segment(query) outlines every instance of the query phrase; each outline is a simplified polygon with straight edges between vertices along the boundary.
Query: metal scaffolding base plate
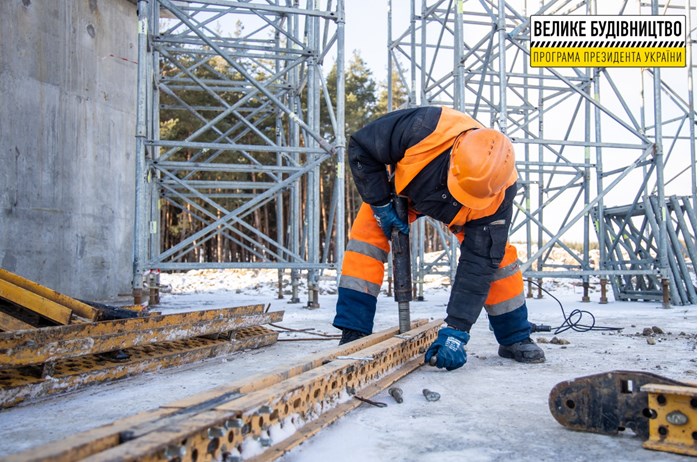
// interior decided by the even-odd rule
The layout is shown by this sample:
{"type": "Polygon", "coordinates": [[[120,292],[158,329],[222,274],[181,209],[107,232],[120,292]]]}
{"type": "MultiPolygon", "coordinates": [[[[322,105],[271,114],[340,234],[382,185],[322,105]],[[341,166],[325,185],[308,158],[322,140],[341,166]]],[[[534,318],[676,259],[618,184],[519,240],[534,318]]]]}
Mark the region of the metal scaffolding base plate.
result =
{"type": "Polygon", "coordinates": [[[418,321],[412,324],[413,329],[398,336],[398,329],[387,330],[339,347],[289,368],[280,368],[269,374],[254,377],[232,384],[82,433],[9,457],[6,461],[49,460],[55,461],[94,460],[198,460],[273,460],[319,431],[350,410],[363,403],[352,396],[370,397],[421,365],[423,352],[434,339],[442,320],[429,323],[418,321]]]}

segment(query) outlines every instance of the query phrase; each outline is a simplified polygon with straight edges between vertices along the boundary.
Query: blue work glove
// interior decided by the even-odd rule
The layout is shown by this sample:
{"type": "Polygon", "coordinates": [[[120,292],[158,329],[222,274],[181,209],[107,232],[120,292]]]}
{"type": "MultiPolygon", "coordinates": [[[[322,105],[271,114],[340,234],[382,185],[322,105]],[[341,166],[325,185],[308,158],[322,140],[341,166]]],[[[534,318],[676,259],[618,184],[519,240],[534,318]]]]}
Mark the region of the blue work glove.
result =
{"type": "Polygon", "coordinates": [[[391,239],[392,228],[395,227],[404,234],[409,234],[409,225],[406,223],[400,220],[392,203],[390,202],[382,206],[371,206],[374,216],[385,235],[390,239],[391,239]]]}
{"type": "Polygon", "coordinates": [[[444,327],[439,330],[437,338],[428,349],[425,354],[425,363],[431,364],[439,368],[445,368],[449,371],[462,367],[467,361],[467,357],[465,347],[470,338],[469,332],[462,331],[449,327],[444,327]],[[436,362],[429,362],[435,356],[436,362]]]}

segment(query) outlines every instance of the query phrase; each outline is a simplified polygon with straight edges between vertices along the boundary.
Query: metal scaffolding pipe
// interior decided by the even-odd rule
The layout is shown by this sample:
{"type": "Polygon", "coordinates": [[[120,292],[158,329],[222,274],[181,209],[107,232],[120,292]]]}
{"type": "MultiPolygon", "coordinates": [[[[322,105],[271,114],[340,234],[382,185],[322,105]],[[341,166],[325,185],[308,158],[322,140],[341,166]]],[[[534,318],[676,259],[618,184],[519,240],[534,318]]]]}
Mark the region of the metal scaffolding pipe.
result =
{"type": "MultiPolygon", "coordinates": [[[[676,150],[685,148],[691,155],[671,162],[686,163],[673,171],[673,179],[688,178],[692,189],[683,193],[696,203],[695,119],[692,82],[688,87],[689,103],[683,104],[682,87],[668,83],[656,68],[653,72],[653,93],[644,94],[640,108],[629,98],[627,78],[612,68],[530,68],[529,63],[529,15],[585,15],[608,14],[609,4],[594,0],[540,1],[536,12],[519,12],[519,7],[508,1],[466,3],[458,0],[411,0],[409,17],[404,29],[396,26],[389,7],[389,70],[408,70],[410,77],[399,76],[402,81],[409,82],[410,105],[447,105],[469,112],[486,125],[495,125],[513,139],[518,156],[523,151],[524,161],[518,160],[522,194],[512,228],[526,238],[526,255],[522,255],[525,277],[563,277],[580,278],[588,285],[591,276],[615,279],[615,273],[629,277],[617,260],[624,257],[619,249],[617,236],[628,234],[633,223],[624,220],[626,229],[611,237],[604,211],[614,203],[634,196],[640,201],[645,185],[639,186],[638,176],[651,172],[659,198],[659,225],[658,264],[654,271],[687,276],[683,267],[668,264],[667,249],[676,249],[678,242],[666,240],[669,226],[664,198],[669,157],[663,150],[663,143],[676,150]],[[554,248],[559,248],[577,262],[563,271],[548,258],[554,248]],[[644,106],[653,107],[654,133],[645,133],[644,106]],[[680,115],[663,113],[663,99],[684,112],[680,115]],[[599,241],[600,261],[592,261],[594,233],[599,241]],[[568,243],[582,240],[580,254],[568,243]],[[533,145],[539,150],[535,159],[530,150],[533,145]],[[678,128],[670,133],[671,123],[678,128]]],[[[691,24],[695,6],[691,0],[682,5],[689,18],[687,45],[691,45],[696,34],[691,24]]],[[[660,14],[657,0],[650,4],[636,0],[639,14],[660,14]]],[[[417,257],[413,274],[424,274],[437,268],[417,257]]],[[[456,246],[447,244],[451,248],[434,250],[456,255],[456,246]]],[[[426,219],[428,226],[440,227],[438,223],[426,219]]],[[[690,63],[686,70],[690,80],[693,70],[690,63]]]]}
{"type": "Polygon", "coordinates": [[[142,274],[150,269],[179,270],[197,268],[270,268],[291,270],[292,302],[298,303],[300,271],[308,271],[311,290],[317,291],[319,271],[337,267],[342,258],[345,244],[344,220],[344,0],[329,0],[322,8],[313,0],[302,5],[284,0],[253,0],[245,2],[222,0],[139,0],[139,43],[136,218],[134,225],[134,289],[140,287],[142,274]],[[332,218],[321,224],[320,167],[331,161],[336,168],[332,194],[337,206],[332,218]],[[159,228],[164,209],[190,224],[179,241],[162,246],[159,228]],[[334,108],[321,69],[323,59],[333,50],[337,51],[338,79],[334,108]],[[161,122],[170,116],[191,121],[189,133],[175,132],[160,136],[161,122]],[[333,123],[331,133],[321,133],[321,118],[325,113],[333,123]],[[268,216],[276,228],[259,226],[262,214],[268,216]],[[250,27],[237,31],[232,30],[238,20],[250,27]],[[205,245],[214,250],[205,256],[200,251],[205,245]],[[237,259],[233,249],[247,256],[237,259]],[[334,248],[335,252],[321,251],[321,247],[334,248]],[[322,232],[329,238],[321,243],[322,232]]]}

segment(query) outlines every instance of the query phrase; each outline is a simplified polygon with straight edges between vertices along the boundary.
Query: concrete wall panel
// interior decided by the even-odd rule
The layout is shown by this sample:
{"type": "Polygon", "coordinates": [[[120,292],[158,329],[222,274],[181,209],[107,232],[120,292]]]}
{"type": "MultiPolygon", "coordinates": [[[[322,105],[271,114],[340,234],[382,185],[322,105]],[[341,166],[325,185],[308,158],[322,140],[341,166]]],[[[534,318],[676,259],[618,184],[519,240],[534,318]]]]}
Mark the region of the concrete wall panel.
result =
{"type": "Polygon", "coordinates": [[[134,195],[134,152],[137,38],[135,5],[127,0],[1,0],[0,5],[0,266],[71,296],[99,300],[130,292],[134,195]]]}

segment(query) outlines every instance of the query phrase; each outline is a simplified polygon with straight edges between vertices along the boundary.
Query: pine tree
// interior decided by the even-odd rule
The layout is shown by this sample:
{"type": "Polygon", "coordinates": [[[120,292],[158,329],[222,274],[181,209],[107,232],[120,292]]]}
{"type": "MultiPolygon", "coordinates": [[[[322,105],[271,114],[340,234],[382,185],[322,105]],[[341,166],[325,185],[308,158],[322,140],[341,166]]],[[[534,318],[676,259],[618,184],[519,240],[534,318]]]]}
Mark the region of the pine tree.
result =
{"type": "Polygon", "coordinates": [[[377,114],[383,114],[400,108],[407,103],[409,95],[408,90],[400,78],[400,74],[396,69],[392,69],[392,81],[391,85],[392,89],[392,108],[388,108],[388,81],[382,81],[379,86],[380,87],[378,100],[376,110],[377,114]]]}
{"type": "MultiPolygon", "coordinates": [[[[373,119],[376,115],[377,97],[376,98],[377,87],[371,71],[356,49],[346,67],[345,76],[345,134],[346,138],[373,119]]],[[[334,105],[336,105],[337,79],[337,68],[334,64],[327,77],[327,87],[334,105]]],[[[331,128],[329,119],[326,115],[322,120],[324,132],[329,133],[331,128]]]]}

